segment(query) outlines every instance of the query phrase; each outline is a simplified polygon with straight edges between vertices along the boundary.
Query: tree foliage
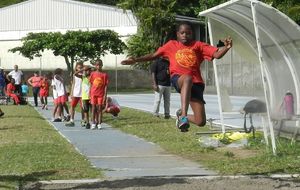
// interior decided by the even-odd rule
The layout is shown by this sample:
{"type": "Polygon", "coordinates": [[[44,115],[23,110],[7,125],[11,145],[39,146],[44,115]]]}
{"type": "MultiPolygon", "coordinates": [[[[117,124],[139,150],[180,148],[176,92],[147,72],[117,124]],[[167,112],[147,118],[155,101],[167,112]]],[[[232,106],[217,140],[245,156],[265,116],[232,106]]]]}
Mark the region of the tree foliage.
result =
{"type": "MultiPolygon", "coordinates": [[[[129,38],[128,45],[128,56],[140,56],[152,52],[160,46],[164,42],[166,37],[173,26],[175,19],[175,15],[174,8],[177,0],[167,0],[163,1],[159,0],[120,0],[120,4],[117,4],[124,9],[130,9],[138,20],[138,30],[137,34],[129,38]]],[[[149,63],[144,63],[133,66],[133,67],[144,69],[148,68],[149,63]]]]}
{"type": "Polygon", "coordinates": [[[299,24],[300,24],[300,1],[298,0],[264,0],[262,1],[276,8],[287,15],[288,16],[299,24]]]}
{"type": "Polygon", "coordinates": [[[121,54],[126,47],[125,43],[120,40],[117,33],[110,30],[97,30],[93,31],[68,31],[64,34],[59,32],[41,33],[30,33],[22,39],[23,45],[12,49],[8,50],[14,53],[18,52],[25,57],[31,59],[42,56],[42,52],[45,50],[51,50],[55,56],[60,56],[64,57],[69,72],[72,72],[74,66],[74,62],[78,60],[84,61],[97,59],[109,52],[113,54],[121,54]]]}

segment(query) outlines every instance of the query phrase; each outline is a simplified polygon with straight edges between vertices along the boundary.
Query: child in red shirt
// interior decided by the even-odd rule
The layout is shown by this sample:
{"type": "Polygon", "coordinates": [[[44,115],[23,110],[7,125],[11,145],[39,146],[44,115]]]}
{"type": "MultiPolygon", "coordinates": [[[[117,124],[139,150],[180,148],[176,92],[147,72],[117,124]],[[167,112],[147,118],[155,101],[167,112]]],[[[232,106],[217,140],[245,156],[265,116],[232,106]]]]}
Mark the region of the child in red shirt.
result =
{"type": "Polygon", "coordinates": [[[14,93],[16,89],[15,85],[13,84],[15,84],[15,80],[12,78],[10,82],[7,86],[6,88],[6,92],[7,96],[12,97],[16,105],[19,105],[20,103],[20,99],[18,95],[14,93]]]}
{"type": "Polygon", "coordinates": [[[42,105],[42,109],[44,109],[48,110],[47,103],[47,98],[49,95],[49,82],[47,74],[46,76],[45,74],[41,80],[40,85],[40,96],[41,102],[43,106],[42,105]]]}
{"type": "Polygon", "coordinates": [[[199,126],[204,126],[206,123],[206,118],[203,95],[205,85],[201,75],[200,65],[205,58],[210,61],[216,58],[218,59],[223,57],[232,46],[232,41],[230,37],[226,38],[224,41],[225,46],[221,49],[202,42],[193,40],[193,32],[191,24],[187,22],[182,22],[177,27],[177,40],[171,40],[161,47],[156,52],[137,58],[130,58],[121,62],[124,65],[129,65],[137,62],[148,61],[161,57],[165,57],[169,59],[170,63],[170,71],[172,84],[181,96],[181,108],[176,113],[177,117],[176,126],[183,132],[188,131],[189,125],[189,121],[194,123],[199,126]],[[189,103],[193,111],[194,115],[187,115],[189,103]]]}
{"type": "Polygon", "coordinates": [[[106,101],[107,91],[108,80],[108,76],[107,74],[102,72],[102,67],[103,65],[102,60],[98,59],[95,63],[95,65],[96,71],[93,71],[90,75],[90,80],[89,78],[91,85],[90,98],[92,106],[92,115],[93,113],[92,120],[92,124],[91,129],[96,129],[96,127],[101,130],[102,116],[102,106],[104,106],[106,101]]]}

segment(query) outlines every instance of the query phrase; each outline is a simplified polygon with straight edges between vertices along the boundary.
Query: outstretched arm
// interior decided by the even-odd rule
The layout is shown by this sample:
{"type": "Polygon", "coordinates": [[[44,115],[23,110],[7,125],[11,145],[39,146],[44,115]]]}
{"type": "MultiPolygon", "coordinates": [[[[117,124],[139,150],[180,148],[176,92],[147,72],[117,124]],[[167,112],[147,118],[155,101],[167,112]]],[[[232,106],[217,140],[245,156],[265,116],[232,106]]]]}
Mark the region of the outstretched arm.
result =
{"type": "Polygon", "coordinates": [[[227,39],[226,37],[224,41],[223,41],[225,46],[221,49],[220,49],[213,54],[213,57],[217,59],[219,59],[223,57],[232,46],[232,41],[231,37],[227,37],[227,39]]]}
{"type": "Polygon", "coordinates": [[[124,65],[130,65],[134,64],[138,62],[142,62],[149,61],[153,60],[159,57],[160,56],[156,53],[150,53],[152,54],[148,54],[144,56],[138,57],[136,58],[130,57],[127,59],[122,61],[121,64],[124,65]]]}

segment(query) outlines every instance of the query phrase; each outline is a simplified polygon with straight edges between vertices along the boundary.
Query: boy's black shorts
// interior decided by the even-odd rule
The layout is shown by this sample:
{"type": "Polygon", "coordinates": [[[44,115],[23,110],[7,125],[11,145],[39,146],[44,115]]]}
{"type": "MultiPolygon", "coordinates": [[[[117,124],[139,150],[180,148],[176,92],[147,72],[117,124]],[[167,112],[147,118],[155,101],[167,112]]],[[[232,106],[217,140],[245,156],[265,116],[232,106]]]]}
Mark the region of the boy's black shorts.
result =
{"type": "MultiPolygon", "coordinates": [[[[194,99],[199,100],[204,104],[206,104],[205,100],[204,102],[203,94],[205,87],[206,86],[202,83],[193,83],[191,91],[191,99],[194,99]]],[[[180,93],[180,89],[178,85],[178,80],[180,76],[181,75],[174,75],[171,77],[171,81],[172,85],[178,93],[180,93]]]]}

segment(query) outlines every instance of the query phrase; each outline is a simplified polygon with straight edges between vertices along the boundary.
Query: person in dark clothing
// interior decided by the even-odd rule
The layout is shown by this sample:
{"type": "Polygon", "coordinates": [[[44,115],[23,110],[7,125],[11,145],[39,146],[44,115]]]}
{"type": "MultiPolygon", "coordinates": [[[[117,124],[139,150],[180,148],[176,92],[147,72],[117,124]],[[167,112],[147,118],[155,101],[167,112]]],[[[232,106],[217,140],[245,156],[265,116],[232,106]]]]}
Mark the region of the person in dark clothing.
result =
{"type": "Polygon", "coordinates": [[[159,116],[159,111],[161,99],[163,96],[164,104],[164,115],[165,119],[169,119],[170,117],[170,104],[171,86],[169,68],[169,61],[163,58],[158,58],[152,63],[151,68],[151,72],[153,87],[154,92],[155,90],[155,98],[153,112],[154,116],[160,117],[159,116]]]}

